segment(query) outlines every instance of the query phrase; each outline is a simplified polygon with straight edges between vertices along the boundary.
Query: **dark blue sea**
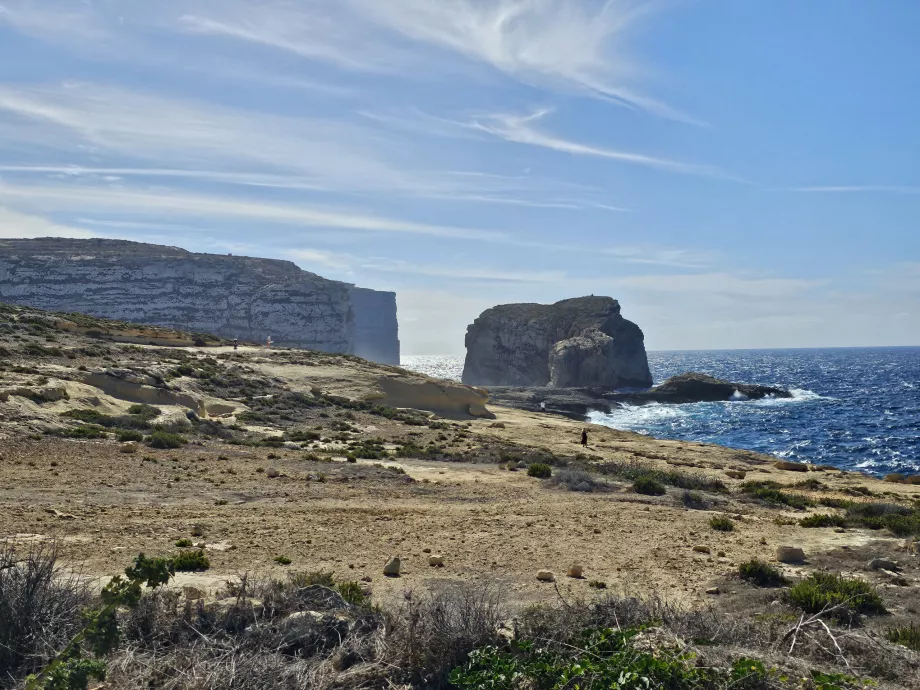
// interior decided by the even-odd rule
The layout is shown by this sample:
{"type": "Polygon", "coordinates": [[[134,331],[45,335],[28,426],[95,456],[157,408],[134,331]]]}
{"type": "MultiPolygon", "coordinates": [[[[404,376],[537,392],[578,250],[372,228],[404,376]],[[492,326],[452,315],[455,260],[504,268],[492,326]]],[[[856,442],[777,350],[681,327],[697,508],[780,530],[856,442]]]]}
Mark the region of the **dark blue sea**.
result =
{"type": "MultiPolygon", "coordinates": [[[[920,347],[868,348],[649,352],[649,361],[655,383],[685,371],[695,371],[738,382],[766,384],[791,390],[794,398],[677,405],[644,405],[614,410],[612,414],[591,413],[591,422],[662,438],[702,441],[767,453],[786,459],[862,470],[876,474],[920,471],[920,347]]],[[[402,366],[438,376],[459,379],[463,360],[451,357],[406,357],[402,366]]]]}

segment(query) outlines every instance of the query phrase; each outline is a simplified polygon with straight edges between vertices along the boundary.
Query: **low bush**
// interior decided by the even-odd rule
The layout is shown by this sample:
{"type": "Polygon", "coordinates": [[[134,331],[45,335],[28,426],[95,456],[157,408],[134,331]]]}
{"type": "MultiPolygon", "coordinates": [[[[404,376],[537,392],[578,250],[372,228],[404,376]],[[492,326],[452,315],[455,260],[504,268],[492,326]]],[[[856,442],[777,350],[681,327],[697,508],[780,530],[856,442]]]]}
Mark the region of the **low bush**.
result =
{"type": "Polygon", "coordinates": [[[558,486],[562,486],[571,491],[584,492],[591,492],[601,490],[608,488],[606,484],[600,481],[594,476],[583,470],[571,469],[561,469],[554,472],[550,479],[552,484],[558,486]]]}
{"type": "Polygon", "coordinates": [[[734,522],[728,517],[721,515],[716,515],[711,518],[709,522],[710,526],[713,530],[725,532],[732,532],[734,529],[734,522]]]}
{"type": "Polygon", "coordinates": [[[658,481],[652,476],[648,475],[644,475],[636,478],[633,483],[633,489],[636,493],[653,496],[666,495],[666,489],[664,485],[658,481]]]}
{"type": "Polygon", "coordinates": [[[210,567],[210,562],[203,550],[183,550],[177,555],[171,558],[171,562],[176,572],[196,572],[208,570],[210,567]]]}
{"type": "Polygon", "coordinates": [[[757,559],[753,559],[744,563],[739,566],[739,577],[760,587],[779,587],[788,584],[787,578],[775,566],[757,559]]]}
{"type": "Polygon", "coordinates": [[[739,690],[766,686],[770,674],[761,662],[745,658],[738,659],[727,669],[696,666],[693,654],[674,650],[651,651],[634,643],[645,630],[641,625],[625,629],[585,629],[564,649],[549,649],[540,641],[518,641],[509,648],[490,646],[474,650],[469,656],[468,663],[454,670],[450,677],[451,684],[460,690],[512,690],[516,688],[668,688],[674,690],[688,690],[699,688],[732,687],[739,690]]]}
{"type": "Polygon", "coordinates": [[[189,548],[193,546],[193,542],[187,538],[181,538],[175,542],[175,546],[179,548],[189,548]]]}
{"type": "Polygon", "coordinates": [[[528,466],[527,471],[528,476],[539,478],[550,478],[553,473],[550,465],[543,463],[533,463],[528,466]]]}
{"type": "Polygon", "coordinates": [[[811,528],[836,527],[842,527],[846,526],[846,519],[842,516],[830,514],[814,514],[801,519],[799,523],[802,527],[811,528]]]}
{"type": "Polygon", "coordinates": [[[89,425],[82,425],[77,427],[66,429],[63,433],[64,436],[72,438],[83,439],[94,439],[105,438],[106,436],[105,430],[97,426],[89,425]]]}
{"type": "Polygon", "coordinates": [[[643,463],[635,461],[627,462],[614,462],[599,463],[596,469],[603,474],[620,478],[629,481],[634,481],[641,477],[651,477],[658,483],[682,489],[696,491],[705,491],[713,493],[727,493],[728,489],[722,480],[699,473],[691,473],[674,469],[660,470],[643,463]]]}
{"type": "Polygon", "coordinates": [[[901,645],[913,650],[920,652],[920,625],[916,625],[911,622],[909,625],[891,628],[886,632],[886,638],[893,643],[901,645]]]}
{"type": "Polygon", "coordinates": [[[142,433],[136,430],[119,430],[116,434],[117,440],[120,442],[138,442],[142,441],[144,437],[142,433]]]}
{"type": "Polygon", "coordinates": [[[284,555],[280,555],[272,559],[278,564],[284,566],[290,565],[293,561],[288,557],[284,555]]]}
{"type": "Polygon", "coordinates": [[[792,587],[787,593],[788,601],[805,612],[815,614],[826,612],[831,617],[844,622],[850,621],[859,614],[883,614],[887,612],[883,602],[875,589],[870,583],[858,578],[847,578],[838,574],[823,572],[815,572],[792,587]]]}
{"type": "Polygon", "coordinates": [[[705,496],[698,492],[685,490],[681,496],[681,501],[686,508],[696,510],[705,510],[709,508],[712,503],[706,499],[705,496]]]}
{"type": "Polygon", "coordinates": [[[786,506],[797,509],[803,509],[814,505],[813,500],[801,495],[782,491],[778,483],[770,481],[748,481],[741,485],[742,492],[763,503],[774,506],[786,506]]]}
{"type": "Polygon", "coordinates": [[[177,434],[159,430],[153,432],[147,440],[148,445],[152,448],[161,449],[176,449],[181,447],[188,442],[186,438],[177,434]]]}
{"type": "Polygon", "coordinates": [[[147,404],[134,404],[129,407],[127,411],[129,415],[135,415],[147,419],[151,419],[155,418],[161,414],[161,410],[154,406],[147,404]]]}
{"type": "Polygon", "coordinates": [[[854,503],[848,507],[846,516],[847,522],[855,526],[866,527],[872,529],[887,529],[897,536],[904,537],[915,535],[920,535],[920,508],[915,504],[913,508],[890,503],[854,503]]]}
{"type": "Polygon", "coordinates": [[[0,687],[15,687],[15,679],[37,671],[82,628],[81,611],[91,600],[90,592],[78,576],[70,575],[59,565],[54,547],[38,546],[30,552],[17,554],[9,547],[0,547],[0,687]]]}

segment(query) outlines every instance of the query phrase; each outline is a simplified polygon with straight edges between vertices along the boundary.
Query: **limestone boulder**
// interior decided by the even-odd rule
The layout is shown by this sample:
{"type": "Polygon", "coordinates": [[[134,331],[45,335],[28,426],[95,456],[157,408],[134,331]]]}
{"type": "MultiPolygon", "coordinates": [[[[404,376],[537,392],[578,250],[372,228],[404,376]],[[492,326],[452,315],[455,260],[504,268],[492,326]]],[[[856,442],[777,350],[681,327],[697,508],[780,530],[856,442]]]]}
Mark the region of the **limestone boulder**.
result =
{"type": "Polygon", "coordinates": [[[564,300],[551,305],[531,304],[512,304],[496,306],[482,313],[467,330],[466,341],[467,352],[462,380],[467,384],[481,386],[542,386],[604,388],[626,387],[647,388],[652,382],[644,344],[644,335],[638,326],[622,317],[619,303],[612,298],[591,296],[564,300]]]}

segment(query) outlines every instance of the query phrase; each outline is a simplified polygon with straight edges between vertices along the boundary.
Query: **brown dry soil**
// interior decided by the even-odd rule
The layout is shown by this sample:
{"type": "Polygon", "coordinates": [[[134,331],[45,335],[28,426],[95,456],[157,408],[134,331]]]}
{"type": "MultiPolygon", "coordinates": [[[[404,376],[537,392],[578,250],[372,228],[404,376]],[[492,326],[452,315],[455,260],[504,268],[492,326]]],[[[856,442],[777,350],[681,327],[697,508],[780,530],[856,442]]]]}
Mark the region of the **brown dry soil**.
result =
{"type": "MultiPolygon", "coordinates": [[[[68,333],[18,311],[0,318],[0,539],[19,548],[53,540],[71,567],[95,578],[114,574],[130,563],[136,553],[175,554],[175,541],[185,538],[204,544],[212,565],[207,573],[183,576],[176,582],[214,590],[241,572],[280,576],[292,571],[331,570],[338,578],[369,581],[379,601],[442,580],[502,580],[516,601],[550,600],[559,596],[553,584],[536,581],[537,569],[554,570],[562,597],[589,596],[593,580],[615,590],[652,591],[687,602],[714,600],[704,590],[717,584],[728,593],[743,586],[731,576],[741,562],[756,557],[772,561],[778,545],[802,546],[809,562],[785,570],[798,574],[835,563],[876,583],[898,614],[905,614],[918,593],[918,561],[893,534],[865,529],[804,528],[795,523],[806,514],[839,512],[825,507],[799,511],[756,503],[740,491],[741,482],[725,471],[746,471],[745,481],[773,480],[801,495],[908,504],[920,497],[920,486],[887,483],[856,473],[832,470],[796,472],[774,468],[774,458],[717,446],[657,439],[595,426],[589,427],[590,448],[580,455],[579,436],[584,425],[565,418],[491,407],[496,419],[436,417],[424,412],[372,406],[385,401],[381,376],[431,386],[425,378],[344,356],[253,348],[168,348],[100,341],[68,333]],[[160,405],[160,416],[137,425],[161,425],[188,440],[181,448],[158,450],[142,442],[130,454],[115,438],[111,421],[94,429],[104,437],[88,439],[66,437],[86,425],[64,415],[86,409],[124,418],[134,400],[114,397],[123,388],[89,386],[85,373],[127,369],[144,388],[197,397],[222,415],[189,423],[181,406],[160,405]],[[699,492],[709,505],[703,510],[685,508],[682,489],[669,486],[664,496],[637,495],[629,481],[594,471],[612,461],[722,480],[726,491],[699,492]],[[592,492],[576,491],[505,468],[539,459],[592,472],[600,486],[592,492]],[[892,555],[902,562],[906,585],[895,585],[864,566],[872,555],[892,555]],[[733,532],[714,532],[708,521],[715,514],[730,516],[736,524],[733,532]],[[403,559],[400,578],[384,578],[381,569],[392,555],[403,559]],[[370,441],[386,457],[345,461],[370,441]],[[584,566],[584,580],[564,576],[572,563],[584,566]],[[444,555],[444,568],[428,567],[428,553],[444,555]],[[820,481],[807,487],[792,486],[806,478],[820,481]],[[274,562],[282,555],[292,559],[287,567],[274,562]]],[[[448,394],[462,386],[444,383],[448,394]]]]}

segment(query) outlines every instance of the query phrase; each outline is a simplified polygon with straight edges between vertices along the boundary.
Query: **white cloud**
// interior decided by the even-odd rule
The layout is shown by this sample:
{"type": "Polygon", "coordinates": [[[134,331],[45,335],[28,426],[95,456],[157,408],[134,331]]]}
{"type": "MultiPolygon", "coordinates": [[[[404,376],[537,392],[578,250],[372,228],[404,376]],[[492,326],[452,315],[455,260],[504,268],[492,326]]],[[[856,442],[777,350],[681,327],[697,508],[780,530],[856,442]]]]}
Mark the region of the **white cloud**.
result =
{"type": "Polygon", "coordinates": [[[841,185],[836,186],[806,186],[793,188],[792,191],[808,193],[883,193],[906,194],[920,194],[920,186],[877,185],[853,185],[849,186],[841,185]]]}
{"type": "Polygon", "coordinates": [[[476,229],[419,223],[325,207],[254,201],[198,194],[90,187],[64,186],[59,187],[0,184],[0,199],[46,210],[59,210],[74,214],[107,212],[130,213],[135,218],[153,214],[162,217],[203,218],[233,218],[325,228],[336,228],[364,232],[377,232],[489,241],[505,241],[508,237],[502,233],[476,229]]]}
{"type": "Polygon", "coordinates": [[[546,148],[573,155],[603,158],[636,165],[687,174],[718,176],[726,176],[724,172],[712,166],[694,164],[633,152],[618,150],[574,141],[546,133],[536,128],[533,124],[547,115],[549,111],[541,110],[525,116],[508,114],[493,114],[474,121],[467,126],[511,142],[546,148]]]}
{"type": "Polygon", "coordinates": [[[176,2],[138,3],[128,0],[110,0],[104,4],[61,0],[5,0],[0,20],[25,33],[97,53],[102,52],[144,62],[170,60],[170,55],[158,55],[147,42],[151,29],[200,37],[216,37],[279,51],[349,70],[390,73],[412,77],[457,72],[459,65],[484,66],[523,83],[552,90],[585,94],[665,117],[692,122],[692,118],[641,92],[637,85],[649,77],[630,52],[627,40],[636,22],[663,3],[633,0],[437,0],[299,0],[181,0],[176,2]]]}
{"type": "Polygon", "coordinates": [[[757,297],[782,298],[792,298],[826,284],[827,281],[795,278],[753,277],[725,272],[708,272],[710,273],[648,275],[624,277],[616,279],[616,284],[648,291],[671,293],[710,293],[738,299],[757,297]]]}
{"type": "Polygon", "coordinates": [[[567,279],[565,273],[560,271],[520,271],[509,269],[474,267],[462,267],[440,264],[424,264],[394,260],[363,260],[359,267],[366,270],[415,275],[437,277],[447,281],[452,280],[473,281],[481,284],[490,283],[534,283],[557,284],[567,279]]]}
{"type": "Polygon", "coordinates": [[[98,236],[98,234],[81,229],[59,224],[37,216],[25,214],[0,205],[0,238],[30,238],[52,237],[85,238],[98,236]]]}

